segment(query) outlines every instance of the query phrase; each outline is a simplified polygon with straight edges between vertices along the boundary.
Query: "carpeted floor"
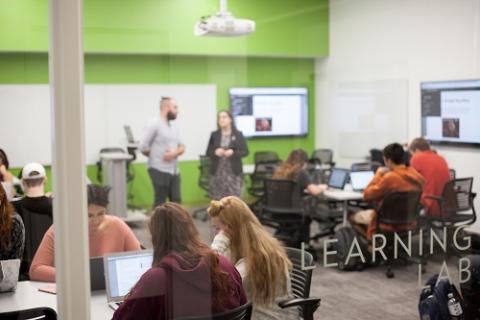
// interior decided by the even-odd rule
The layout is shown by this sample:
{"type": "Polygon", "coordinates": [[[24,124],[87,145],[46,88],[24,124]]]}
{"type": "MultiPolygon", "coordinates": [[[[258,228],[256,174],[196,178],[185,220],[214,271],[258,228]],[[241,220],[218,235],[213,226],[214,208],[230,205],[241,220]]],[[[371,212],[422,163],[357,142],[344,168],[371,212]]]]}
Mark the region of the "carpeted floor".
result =
{"type": "MultiPolygon", "coordinates": [[[[419,318],[417,309],[419,293],[420,294],[418,265],[414,264],[405,265],[401,264],[394,266],[395,276],[392,280],[385,277],[385,267],[381,266],[369,268],[359,272],[341,272],[334,268],[325,268],[320,254],[320,259],[317,263],[317,267],[313,272],[311,291],[311,296],[316,296],[322,299],[321,305],[315,315],[315,319],[330,320],[347,320],[351,319],[360,320],[410,320],[419,318]]],[[[422,275],[421,283],[425,283],[429,276],[440,272],[442,263],[440,256],[433,261],[429,261],[426,269],[426,273],[422,275]]],[[[145,247],[151,248],[150,237],[144,224],[132,226],[138,238],[145,247]]],[[[204,241],[210,243],[213,237],[209,222],[195,221],[204,241]]],[[[452,258],[447,262],[449,274],[455,282],[458,278],[458,268],[456,259],[452,258]]],[[[320,242],[318,248],[322,247],[320,242]]]]}

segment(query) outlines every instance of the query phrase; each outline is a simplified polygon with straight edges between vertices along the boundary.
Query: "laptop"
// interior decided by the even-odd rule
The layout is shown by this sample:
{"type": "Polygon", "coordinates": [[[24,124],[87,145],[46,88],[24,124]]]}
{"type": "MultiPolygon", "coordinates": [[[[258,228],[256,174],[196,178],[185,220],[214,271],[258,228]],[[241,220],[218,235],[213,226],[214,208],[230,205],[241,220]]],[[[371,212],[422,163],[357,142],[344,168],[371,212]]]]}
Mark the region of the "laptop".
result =
{"type": "Polygon", "coordinates": [[[363,192],[370,182],[373,179],[374,175],[373,171],[356,171],[350,173],[350,178],[353,192],[354,191],[359,192],[363,192]]]}
{"type": "Polygon", "coordinates": [[[328,183],[328,189],[331,190],[343,190],[348,179],[349,172],[350,171],[346,169],[332,168],[328,183]]]}
{"type": "Polygon", "coordinates": [[[105,281],[104,264],[103,257],[99,256],[101,257],[94,257],[90,258],[90,279],[91,291],[96,291],[105,290],[106,288],[105,281]]]}
{"type": "Polygon", "coordinates": [[[13,259],[9,260],[0,260],[0,292],[14,291],[17,285],[18,281],[20,266],[20,259],[13,259]]]}
{"type": "Polygon", "coordinates": [[[108,304],[112,309],[116,310],[123,301],[126,296],[145,272],[151,268],[153,257],[153,250],[144,250],[142,251],[117,253],[104,256],[104,264],[108,304]]]}

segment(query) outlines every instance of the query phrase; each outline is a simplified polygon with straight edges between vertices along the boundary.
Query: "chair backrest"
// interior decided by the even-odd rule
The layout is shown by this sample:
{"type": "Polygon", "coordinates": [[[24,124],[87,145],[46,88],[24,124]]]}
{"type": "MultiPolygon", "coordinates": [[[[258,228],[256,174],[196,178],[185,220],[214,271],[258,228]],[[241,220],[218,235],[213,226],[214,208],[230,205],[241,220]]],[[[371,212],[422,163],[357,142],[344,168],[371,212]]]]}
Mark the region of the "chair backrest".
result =
{"type": "MultiPolygon", "coordinates": [[[[295,298],[308,298],[310,294],[311,281],[312,275],[312,269],[305,270],[305,268],[302,268],[302,250],[294,248],[285,248],[287,254],[289,258],[292,263],[293,267],[291,274],[292,293],[295,298]]],[[[314,260],[312,255],[308,252],[304,250],[304,263],[303,267],[309,267],[314,266],[314,260]]]]}
{"type": "Polygon", "coordinates": [[[280,160],[277,152],[273,151],[258,151],[254,153],[254,163],[256,164],[262,162],[279,162],[280,160]]]}
{"type": "Polygon", "coordinates": [[[473,193],[472,195],[473,177],[467,178],[461,178],[452,180],[445,184],[442,194],[441,209],[443,215],[447,217],[454,215],[457,213],[469,211],[473,209],[473,193]]]}
{"type": "Polygon", "coordinates": [[[41,307],[39,308],[35,308],[15,311],[7,312],[0,312],[0,320],[40,320],[57,320],[57,313],[53,309],[46,307],[41,307]]]}
{"type": "Polygon", "coordinates": [[[377,162],[381,164],[382,165],[384,165],[383,155],[383,151],[379,149],[372,149],[368,152],[370,152],[370,160],[373,162],[377,162]]]}
{"type": "Polygon", "coordinates": [[[326,165],[331,165],[333,162],[333,150],[329,149],[317,149],[313,151],[311,158],[313,162],[326,165]]]}
{"type": "Polygon", "coordinates": [[[50,227],[53,223],[53,219],[49,216],[44,214],[40,214],[29,210],[22,207],[22,217],[25,229],[25,245],[23,257],[23,261],[29,266],[46,232],[50,227]]]}
{"type": "Polygon", "coordinates": [[[257,180],[263,180],[272,177],[275,171],[279,164],[278,162],[260,162],[255,164],[254,171],[252,177],[252,179],[257,180]]]}
{"type": "Polygon", "coordinates": [[[301,203],[301,193],[299,189],[298,191],[297,185],[294,181],[290,180],[270,179],[265,179],[264,182],[264,195],[265,205],[266,209],[275,210],[290,210],[288,209],[300,210],[302,206],[301,203]]]}
{"type": "Polygon", "coordinates": [[[211,163],[211,159],[207,156],[201,155],[199,161],[200,159],[199,169],[200,173],[199,177],[198,184],[202,189],[207,190],[209,189],[210,171],[211,163]]]}
{"type": "Polygon", "coordinates": [[[417,220],[421,207],[420,203],[421,195],[421,191],[409,191],[407,192],[392,192],[386,195],[377,213],[378,216],[377,221],[378,224],[382,223],[393,224],[411,224],[417,220]]]}
{"type": "Polygon", "coordinates": [[[176,320],[250,320],[252,312],[252,306],[251,302],[249,302],[235,309],[229,310],[218,314],[205,316],[196,316],[188,317],[176,318],[176,320]]]}

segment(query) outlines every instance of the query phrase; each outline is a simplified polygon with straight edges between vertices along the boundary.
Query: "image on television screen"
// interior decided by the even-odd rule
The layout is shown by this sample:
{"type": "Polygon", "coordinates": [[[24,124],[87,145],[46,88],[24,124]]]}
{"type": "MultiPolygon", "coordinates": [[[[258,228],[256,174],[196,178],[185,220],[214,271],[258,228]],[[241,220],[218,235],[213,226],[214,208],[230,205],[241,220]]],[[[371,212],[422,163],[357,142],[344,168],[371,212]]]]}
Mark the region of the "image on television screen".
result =
{"type": "Polygon", "coordinates": [[[464,145],[476,145],[480,146],[480,127],[477,120],[480,119],[480,80],[464,80],[462,81],[451,81],[423,82],[421,85],[421,92],[422,136],[433,143],[440,143],[464,145]]]}
{"type": "Polygon", "coordinates": [[[230,91],[230,109],[234,118],[236,127],[247,137],[289,136],[304,136],[308,134],[308,92],[306,88],[232,88],[230,91]]]}

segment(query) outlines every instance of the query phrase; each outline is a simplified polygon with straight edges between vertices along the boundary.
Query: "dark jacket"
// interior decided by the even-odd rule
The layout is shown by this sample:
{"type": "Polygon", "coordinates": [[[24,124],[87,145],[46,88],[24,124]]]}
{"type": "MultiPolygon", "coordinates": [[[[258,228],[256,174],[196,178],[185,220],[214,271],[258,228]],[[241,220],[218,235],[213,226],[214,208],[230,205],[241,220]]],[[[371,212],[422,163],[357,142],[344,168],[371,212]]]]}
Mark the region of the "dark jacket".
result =
{"type": "MultiPolygon", "coordinates": [[[[229,158],[231,163],[232,170],[235,175],[241,175],[243,171],[241,158],[247,156],[249,152],[247,146],[246,141],[241,131],[233,129],[232,132],[232,137],[228,148],[233,150],[234,152],[233,156],[229,158]]],[[[218,167],[219,158],[215,154],[215,150],[221,146],[221,132],[222,131],[218,130],[211,133],[206,153],[206,155],[210,157],[211,161],[210,173],[215,174],[218,167]]]]}
{"type": "Polygon", "coordinates": [[[224,296],[223,302],[215,302],[212,298],[212,287],[209,263],[202,258],[195,266],[183,258],[181,254],[173,252],[162,259],[160,266],[151,268],[141,277],[124,302],[115,312],[112,320],[131,320],[142,319],[149,320],[165,320],[179,317],[209,315],[218,313],[233,309],[245,304],[247,300],[240,275],[233,265],[223,256],[218,256],[220,269],[228,274],[233,289],[228,296],[224,296]]]}

